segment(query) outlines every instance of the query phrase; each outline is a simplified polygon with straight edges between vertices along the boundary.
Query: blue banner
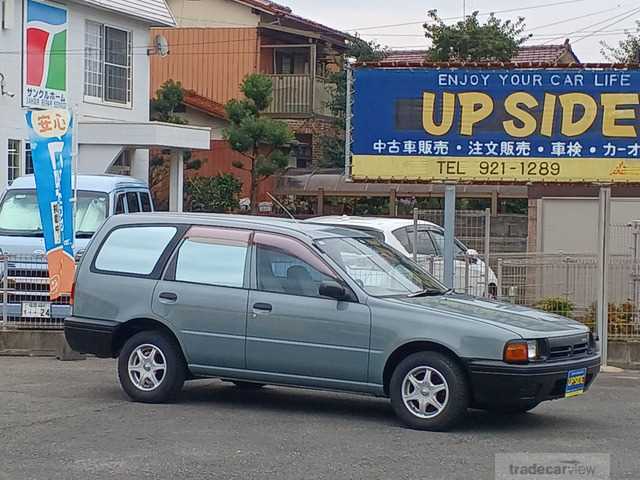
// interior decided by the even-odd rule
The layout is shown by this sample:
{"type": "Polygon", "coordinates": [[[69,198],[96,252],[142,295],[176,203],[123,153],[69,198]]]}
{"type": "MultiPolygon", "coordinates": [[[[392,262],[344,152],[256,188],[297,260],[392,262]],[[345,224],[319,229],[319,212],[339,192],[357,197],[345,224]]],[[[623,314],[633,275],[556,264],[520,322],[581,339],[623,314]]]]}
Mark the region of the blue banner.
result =
{"type": "Polygon", "coordinates": [[[72,178],[72,156],[73,144],[72,133],[73,119],[70,113],[65,110],[27,111],[26,118],[29,129],[35,180],[40,216],[49,268],[50,284],[50,295],[52,300],[64,293],[70,294],[75,272],[75,265],[73,248],[74,232],[72,178]]]}
{"type": "Polygon", "coordinates": [[[558,181],[640,181],[640,143],[638,139],[640,123],[640,70],[530,69],[412,69],[361,68],[354,71],[353,147],[354,176],[359,177],[473,180],[558,181]]]}

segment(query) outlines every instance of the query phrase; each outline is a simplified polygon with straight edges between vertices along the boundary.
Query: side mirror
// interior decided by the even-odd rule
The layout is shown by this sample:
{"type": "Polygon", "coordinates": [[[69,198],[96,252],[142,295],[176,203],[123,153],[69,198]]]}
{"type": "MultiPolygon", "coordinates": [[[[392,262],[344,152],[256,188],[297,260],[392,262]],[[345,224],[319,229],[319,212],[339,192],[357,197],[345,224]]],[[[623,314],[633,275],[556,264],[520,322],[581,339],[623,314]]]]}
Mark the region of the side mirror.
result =
{"type": "Polygon", "coordinates": [[[348,296],[344,287],[338,283],[334,281],[325,281],[320,284],[319,289],[319,295],[322,296],[332,298],[341,301],[347,299],[348,296]]]}

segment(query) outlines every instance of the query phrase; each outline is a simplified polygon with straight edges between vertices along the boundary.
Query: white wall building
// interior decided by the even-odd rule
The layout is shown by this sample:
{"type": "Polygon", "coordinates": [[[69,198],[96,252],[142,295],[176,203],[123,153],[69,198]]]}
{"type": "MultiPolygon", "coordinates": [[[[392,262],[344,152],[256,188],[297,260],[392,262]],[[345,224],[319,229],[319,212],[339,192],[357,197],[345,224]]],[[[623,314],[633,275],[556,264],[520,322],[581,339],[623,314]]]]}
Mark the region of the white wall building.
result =
{"type": "MultiPolygon", "coordinates": [[[[29,143],[24,111],[42,101],[57,103],[66,99],[66,106],[77,111],[79,148],[79,173],[103,173],[111,171],[124,171],[144,180],[148,177],[148,147],[172,148],[176,150],[209,147],[209,130],[204,128],[169,125],[149,122],[149,54],[155,54],[149,32],[151,26],[173,26],[175,21],[164,0],[77,0],[73,1],[17,0],[0,0],[0,124],[0,187],[8,184],[17,176],[31,172],[29,143]],[[56,88],[62,91],[62,96],[56,96],[56,88]]],[[[182,155],[175,155],[177,166],[182,155]]]]}

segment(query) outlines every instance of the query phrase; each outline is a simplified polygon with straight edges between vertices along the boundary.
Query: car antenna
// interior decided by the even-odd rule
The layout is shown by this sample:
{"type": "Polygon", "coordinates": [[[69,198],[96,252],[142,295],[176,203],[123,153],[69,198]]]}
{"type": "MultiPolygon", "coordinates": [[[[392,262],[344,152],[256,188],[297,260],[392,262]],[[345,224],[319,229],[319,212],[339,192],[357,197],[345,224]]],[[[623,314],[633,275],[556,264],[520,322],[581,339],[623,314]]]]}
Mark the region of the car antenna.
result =
{"type": "Polygon", "coordinates": [[[273,196],[268,192],[266,192],[269,197],[270,197],[272,201],[278,205],[294,222],[298,223],[298,219],[296,219],[292,213],[279,201],[273,196]]]}

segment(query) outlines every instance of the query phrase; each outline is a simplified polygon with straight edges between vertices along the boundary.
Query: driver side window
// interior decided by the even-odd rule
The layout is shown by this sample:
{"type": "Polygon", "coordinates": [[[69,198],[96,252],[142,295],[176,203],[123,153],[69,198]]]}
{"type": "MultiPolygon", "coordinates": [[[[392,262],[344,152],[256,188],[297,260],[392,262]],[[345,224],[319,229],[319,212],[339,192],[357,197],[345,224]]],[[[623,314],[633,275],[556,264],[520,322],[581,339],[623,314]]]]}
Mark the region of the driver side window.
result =
{"type": "Polygon", "coordinates": [[[257,284],[259,290],[276,293],[313,297],[320,297],[319,292],[320,284],[325,281],[339,281],[334,273],[320,258],[315,255],[303,244],[294,239],[288,237],[264,233],[256,233],[254,239],[256,247],[256,262],[257,284]]]}

